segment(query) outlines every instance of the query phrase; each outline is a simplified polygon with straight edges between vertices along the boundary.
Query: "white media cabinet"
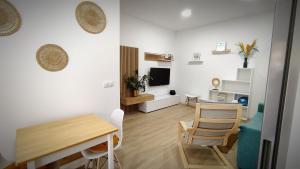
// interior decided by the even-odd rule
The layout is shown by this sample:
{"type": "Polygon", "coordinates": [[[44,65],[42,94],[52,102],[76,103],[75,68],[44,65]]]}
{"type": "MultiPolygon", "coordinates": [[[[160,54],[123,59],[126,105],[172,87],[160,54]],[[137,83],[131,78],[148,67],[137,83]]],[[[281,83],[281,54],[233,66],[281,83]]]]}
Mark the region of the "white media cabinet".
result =
{"type": "Polygon", "coordinates": [[[143,112],[147,113],[164,108],[175,105],[180,103],[180,96],[178,95],[163,95],[159,96],[155,96],[154,100],[144,102],[144,103],[139,104],[139,110],[143,112]]]}

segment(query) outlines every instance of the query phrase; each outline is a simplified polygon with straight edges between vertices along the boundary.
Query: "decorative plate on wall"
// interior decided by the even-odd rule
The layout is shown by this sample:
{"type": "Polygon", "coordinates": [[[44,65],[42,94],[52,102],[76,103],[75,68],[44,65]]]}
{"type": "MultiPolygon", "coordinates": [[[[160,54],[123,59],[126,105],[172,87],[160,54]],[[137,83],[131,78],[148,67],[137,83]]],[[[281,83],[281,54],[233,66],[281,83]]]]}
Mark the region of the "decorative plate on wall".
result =
{"type": "Polygon", "coordinates": [[[79,24],[85,31],[95,34],[100,33],[105,29],[106,25],[106,17],[102,9],[96,4],[92,2],[88,1],[84,1],[79,4],[76,9],[76,17],[79,24]]]}
{"type": "Polygon", "coordinates": [[[5,0],[0,0],[0,36],[7,36],[12,34],[16,32],[20,27],[21,23],[21,19],[20,15],[17,10],[12,4],[5,0]]]}
{"type": "Polygon", "coordinates": [[[60,46],[53,44],[47,44],[39,48],[38,52],[37,50],[36,58],[39,65],[46,70],[56,72],[54,71],[59,71],[63,69],[67,66],[68,62],[68,56],[64,49],[63,50],[60,46]]]}

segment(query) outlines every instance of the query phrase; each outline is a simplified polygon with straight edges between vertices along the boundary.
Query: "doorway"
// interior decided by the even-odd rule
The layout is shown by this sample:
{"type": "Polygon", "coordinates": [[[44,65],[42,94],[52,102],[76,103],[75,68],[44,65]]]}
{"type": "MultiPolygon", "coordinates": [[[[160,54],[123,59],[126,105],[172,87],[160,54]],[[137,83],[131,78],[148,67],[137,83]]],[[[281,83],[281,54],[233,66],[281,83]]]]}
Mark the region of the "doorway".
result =
{"type": "MultiPolygon", "coordinates": [[[[167,95],[174,89],[179,97],[179,105],[156,111],[151,111],[152,114],[139,114],[138,117],[150,117],[151,120],[172,118],[171,113],[179,109],[184,113],[183,117],[193,121],[193,116],[185,117],[188,112],[193,114],[195,107],[185,105],[186,96],[196,96],[195,102],[210,102],[232,104],[239,104],[243,105],[243,111],[239,133],[230,137],[228,146],[223,147],[223,153],[231,158],[232,164],[235,168],[243,168],[247,169],[256,168],[259,162],[260,141],[264,116],[265,98],[270,58],[275,8],[275,2],[270,0],[264,1],[239,1],[233,0],[225,1],[194,1],[190,0],[184,1],[172,1],[168,0],[158,1],[122,0],[121,5],[121,45],[138,47],[138,64],[139,76],[147,75],[152,68],[170,68],[170,81],[168,85],[152,86],[146,83],[146,93],[153,95],[155,99],[167,95]],[[146,58],[147,53],[157,54],[162,59],[150,60],[146,58]],[[218,79],[220,83],[216,87],[212,83],[212,79],[218,79]],[[171,54],[171,58],[167,63],[165,59],[171,54]],[[154,113],[160,114],[155,117],[154,113]],[[161,113],[165,111],[169,113],[161,113]]],[[[163,163],[163,158],[157,158],[156,163],[163,163]]],[[[154,133],[160,134],[163,130],[157,129],[154,133]]],[[[138,141],[136,144],[145,144],[138,141]]],[[[138,163],[138,159],[132,163],[138,163]]]]}

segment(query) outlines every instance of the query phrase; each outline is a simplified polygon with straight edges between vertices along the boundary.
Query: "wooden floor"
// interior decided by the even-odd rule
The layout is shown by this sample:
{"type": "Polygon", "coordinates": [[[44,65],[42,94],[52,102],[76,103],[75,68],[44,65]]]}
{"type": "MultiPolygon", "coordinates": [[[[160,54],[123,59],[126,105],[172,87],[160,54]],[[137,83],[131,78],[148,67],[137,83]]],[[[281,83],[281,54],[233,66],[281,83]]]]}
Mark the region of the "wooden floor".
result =
{"type": "MultiPolygon", "coordinates": [[[[194,117],[194,108],[184,105],[178,105],[147,114],[139,112],[126,113],[124,123],[124,140],[121,149],[117,150],[116,152],[121,162],[123,169],[182,169],[183,167],[176,142],[177,138],[177,123],[181,120],[192,120],[194,117]]],[[[187,152],[192,163],[219,165],[223,165],[213,153],[206,149],[190,149],[187,152]]],[[[233,166],[236,166],[236,146],[233,146],[232,150],[227,154],[225,156],[233,166]]]]}

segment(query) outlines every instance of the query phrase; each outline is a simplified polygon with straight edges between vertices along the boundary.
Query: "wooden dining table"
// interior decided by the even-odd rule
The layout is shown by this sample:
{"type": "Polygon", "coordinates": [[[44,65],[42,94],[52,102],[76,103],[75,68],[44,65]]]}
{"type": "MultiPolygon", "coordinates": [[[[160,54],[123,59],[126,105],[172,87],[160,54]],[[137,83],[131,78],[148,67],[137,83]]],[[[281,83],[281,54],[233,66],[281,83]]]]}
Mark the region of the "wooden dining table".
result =
{"type": "Polygon", "coordinates": [[[89,115],[84,115],[67,119],[60,120],[38,125],[17,129],[16,134],[16,164],[27,163],[27,169],[34,169],[47,164],[52,163],[58,160],[91,147],[104,142],[108,141],[108,169],[114,169],[113,154],[113,135],[118,129],[109,122],[94,114],[87,114],[89,115]]]}

